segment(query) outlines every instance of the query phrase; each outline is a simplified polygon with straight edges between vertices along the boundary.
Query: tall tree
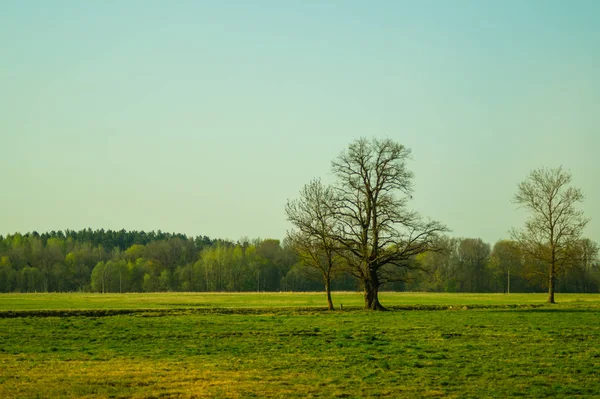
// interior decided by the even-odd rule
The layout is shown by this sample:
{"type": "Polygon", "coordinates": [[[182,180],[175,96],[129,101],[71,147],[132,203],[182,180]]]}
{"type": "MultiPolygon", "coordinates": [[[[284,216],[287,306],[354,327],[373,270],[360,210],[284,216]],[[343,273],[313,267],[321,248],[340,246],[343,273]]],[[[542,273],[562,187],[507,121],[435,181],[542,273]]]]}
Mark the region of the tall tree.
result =
{"type": "Polygon", "coordinates": [[[306,268],[306,277],[313,279],[321,278],[324,283],[329,311],[334,309],[331,294],[331,282],[342,263],[338,251],[338,243],[334,240],[335,232],[335,214],[331,205],[335,202],[334,193],[332,189],[323,185],[319,180],[313,180],[301,190],[299,199],[288,201],[285,210],[289,221],[294,225],[297,230],[288,232],[287,237],[290,244],[295,250],[301,262],[306,268]]]}
{"type": "Polygon", "coordinates": [[[526,179],[518,185],[518,190],[513,201],[530,212],[524,228],[519,230],[515,229],[511,230],[511,235],[527,255],[547,266],[548,303],[555,303],[555,286],[557,276],[564,271],[569,264],[571,248],[576,245],[589,219],[583,216],[583,212],[576,209],[575,205],[583,200],[584,196],[581,190],[570,186],[572,175],[560,167],[555,169],[543,168],[533,170],[526,179]]]}
{"type": "Polygon", "coordinates": [[[363,138],[354,142],[332,162],[332,170],[337,179],[335,187],[336,199],[333,208],[338,227],[335,237],[342,248],[341,252],[349,266],[349,272],[359,279],[364,290],[365,309],[384,310],[378,299],[379,288],[386,282],[401,281],[405,279],[407,269],[418,267],[418,263],[413,261],[416,255],[431,250],[435,250],[435,243],[440,233],[445,232],[447,228],[438,222],[424,219],[416,212],[407,207],[412,193],[412,173],[405,164],[410,157],[410,150],[400,144],[388,139],[382,140],[368,140],[363,138]]]}

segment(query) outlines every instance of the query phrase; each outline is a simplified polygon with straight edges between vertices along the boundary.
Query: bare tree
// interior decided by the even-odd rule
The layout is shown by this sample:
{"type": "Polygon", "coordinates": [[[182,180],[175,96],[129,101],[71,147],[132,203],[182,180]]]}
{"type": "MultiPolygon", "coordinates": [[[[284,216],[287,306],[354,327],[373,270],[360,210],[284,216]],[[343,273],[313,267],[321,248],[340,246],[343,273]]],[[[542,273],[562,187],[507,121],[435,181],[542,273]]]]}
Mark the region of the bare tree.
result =
{"type": "Polygon", "coordinates": [[[400,144],[388,139],[384,140],[369,140],[363,138],[354,142],[332,162],[332,170],[337,179],[334,199],[331,208],[336,221],[335,238],[342,250],[340,254],[346,259],[350,273],[360,280],[364,289],[365,309],[386,310],[379,302],[378,295],[381,285],[387,282],[402,281],[406,278],[406,270],[418,267],[418,263],[413,261],[416,255],[435,249],[435,243],[440,233],[447,231],[446,227],[435,221],[425,220],[416,212],[408,209],[408,202],[411,198],[413,173],[406,168],[406,162],[410,156],[410,150],[400,144]]]}
{"type": "Polygon", "coordinates": [[[581,190],[570,186],[572,175],[560,167],[555,169],[544,168],[533,170],[526,179],[518,185],[518,190],[513,201],[530,212],[530,216],[525,224],[525,228],[520,230],[511,229],[511,235],[526,255],[547,265],[548,297],[547,303],[555,303],[555,286],[557,276],[564,271],[570,262],[571,253],[570,249],[576,245],[589,219],[585,218],[582,211],[575,210],[575,204],[582,201],[584,196],[581,190]]]}
{"type": "Polygon", "coordinates": [[[338,251],[337,244],[333,238],[334,234],[335,222],[331,206],[334,201],[334,194],[331,188],[325,186],[318,180],[313,180],[301,190],[299,199],[288,201],[285,209],[289,221],[298,229],[287,233],[288,242],[297,253],[302,264],[307,267],[305,275],[311,279],[322,278],[324,283],[327,297],[328,309],[333,311],[334,307],[331,296],[331,282],[341,265],[341,258],[337,255],[338,251]]]}

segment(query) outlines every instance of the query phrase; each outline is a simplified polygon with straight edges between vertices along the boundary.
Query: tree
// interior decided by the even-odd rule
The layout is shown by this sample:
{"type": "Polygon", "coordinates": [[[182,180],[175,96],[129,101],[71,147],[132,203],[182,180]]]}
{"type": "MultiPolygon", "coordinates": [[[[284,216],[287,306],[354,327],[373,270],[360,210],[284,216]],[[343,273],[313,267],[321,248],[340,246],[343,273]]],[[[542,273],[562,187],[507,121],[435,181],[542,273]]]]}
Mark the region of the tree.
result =
{"type": "Polygon", "coordinates": [[[579,241],[577,247],[579,256],[577,258],[578,264],[582,274],[583,293],[593,292],[591,285],[598,282],[593,279],[594,266],[597,262],[600,249],[597,243],[587,238],[579,241]]]}
{"type": "Polygon", "coordinates": [[[406,277],[406,270],[418,267],[418,263],[413,261],[416,255],[435,249],[436,238],[448,229],[438,222],[424,219],[416,212],[409,209],[408,203],[411,198],[413,174],[407,168],[406,163],[410,156],[410,150],[400,144],[388,139],[382,140],[374,139],[370,141],[363,138],[354,142],[332,162],[332,170],[337,179],[335,187],[335,201],[331,208],[336,220],[336,231],[334,237],[341,248],[340,255],[344,256],[351,274],[358,278],[364,290],[365,309],[384,310],[378,299],[379,288],[386,282],[403,281],[406,277]]]}
{"type": "Polygon", "coordinates": [[[159,279],[158,277],[159,283],[159,287],[161,291],[167,291],[167,292],[172,290],[172,275],[169,269],[163,269],[160,274],[159,279]]]}
{"type": "Polygon", "coordinates": [[[517,277],[517,273],[520,273],[522,268],[522,256],[516,243],[508,240],[499,240],[494,246],[488,263],[488,267],[501,287],[504,293],[509,293],[512,284],[509,279],[512,271],[513,280],[517,277]]]}
{"type": "Polygon", "coordinates": [[[322,279],[325,287],[328,309],[333,311],[334,307],[331,296],[331,282],[336,272],[340,269],[341,259],[338,254],[340,247],[334,238],[335,232],[335,214],[330,205],[335,202],[334,193],[330,187],[326,187],[318,180],[313,180],[301,190],[299,199],[288,201],[285,210],[289,221],[295,226],[297,230],[288,232],[287,237],[289,243],[295,250],[301,262],[306,268],[306,276],[311,279],[322,279]]]}
{"type": "Polygon", "coordinates": [[[21,269],[19,277],[20,281],[19,285],[22,292],[36,292],[44,290],[44,277],[40,271],[35,267],[27,266],[21,269]]]}
{"type": "Polygon", "coordinates": [[[65,256],[65,263],[69,268],[74,284],[74,288],[80,291],[84,291],[90,284],[91,271],[98,261],[98,259],[95,255],[93,249],[88,242],[80,243],[76,244],[72,251],[65,256]]]}
{"type": "Polygon", "coordinates": [[[569,269],[569,275],[561,281],[563,287],[566,291],[577,292],[582,292],[589,293],[598,291],[598,277],[594,266],[598,259],[599,248],[598,244],[588,238],[585,238],[578,241],[570,250],[571,255],[569,269]]]}
{"type": "Polygon", "coordinates": [[[139,258],[143,258],[145,257],[145,253],[146,247],[143,245],[138,244],[134,244],[126,250],[124,251],[123,256],[127,261],[133,262],[139,258]]]}
{"type": "Polygon", "coordinates": [[[410,289],[416,291],[456,292],[458,287],[457,275],[458,251],[459,239],[455,238],[451,238],[444,235],[439,237],[435,245],[436,251],[429,251],[418,255],[416,258],[420,265],[420,269],[414,272],[415,277],[413,282],[411,282],[410,289]]]}
{"type": "Polygon", "coordinates": [[[16,285],[17,275],[16,271],[13,268],[10,260],[8,256],[0,256],[0,292],[9,292],[13,291],[16,285]]]}
{"type": "Polygon", "coordinates": [[[582,201],[584,196],[581,190],[570,186],[572,175],[560,167],[553,169],[544,168],[533,170],[526,179],[518,185],[518,189],[513,201],[530,212],[530,217],[526,221],[524,229],[519,230],[511,229],[511,235],[526,255],[546,266],[546,271],[548,290],[548,303],[555,303],[555,289],[556,279],[559,274],[565,272],[571,256],[570,251],[577,243],[589,219],[585,218],[582,211],[575,210],[575,204],[582,201]]]}
{"type": "Polygon", "coordinates": [[[103,261],[99,261],[93,269],[91,275],[91,284],[92,290],[98,292],[105,293],[106,274],[106,265],[103,261]]]}
{"type": "Polygon", "coordinates": [[[460,240],[457,253],[461,274],[461,287],[460,291],[475,292],[484,292],[488,287],[486,276],[487,272],[486,267],[490,253],[490,246],[479,238],[464,238],[460,240]]]}

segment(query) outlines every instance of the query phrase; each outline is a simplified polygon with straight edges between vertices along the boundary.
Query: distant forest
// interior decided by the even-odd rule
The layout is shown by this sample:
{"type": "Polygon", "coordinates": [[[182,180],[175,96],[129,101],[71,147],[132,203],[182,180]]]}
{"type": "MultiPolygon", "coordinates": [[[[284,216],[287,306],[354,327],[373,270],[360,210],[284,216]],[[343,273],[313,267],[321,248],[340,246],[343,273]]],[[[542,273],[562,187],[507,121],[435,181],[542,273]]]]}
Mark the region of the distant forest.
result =
{"type": "MultiPolygon", "coordinates": [[[[156,292],[161,291],[210,292],[275,291],[322,291],[323,283],[301,264],[292,247],[275,239],[261,239],[232,241],[209,238],[205,236],[191,237],[181,234],[158,232],[98,230],[85,229],[80,231],[56,231],[40,234],[36,232],[0,236],[0,292],[156,292]]],[[[525,258],[510,241],[500,241],[493,246],[477,238],[458,238],[442,237],[438,246],[445,249],[440,252],[429,252],[416,256],[407,270],[404,281],[386,284],[383,289],[401,291],[461,292],[507,292],[510,274],[510,292],[539,292],[545,289],[546,280],[531,278],[536,271],[535,261],[525,258]]],[[[600,266],[595,249],[594,257],[580,257],[570,265],[569,272],[558,278],[557,292],[600,292],[600,266]]],[[[333,281],[332,290],[361,290],[356,278],[342,271],[333,281]]],[[[582,239],[582,251],[594,243],[582,239]]]]}

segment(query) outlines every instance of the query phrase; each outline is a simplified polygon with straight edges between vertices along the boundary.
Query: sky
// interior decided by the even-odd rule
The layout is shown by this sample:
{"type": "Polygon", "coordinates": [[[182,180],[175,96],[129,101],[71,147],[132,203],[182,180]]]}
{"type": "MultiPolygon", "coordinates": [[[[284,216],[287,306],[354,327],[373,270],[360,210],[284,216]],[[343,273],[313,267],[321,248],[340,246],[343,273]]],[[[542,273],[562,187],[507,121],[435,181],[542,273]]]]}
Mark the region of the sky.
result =
{"type": "Polygon", "coordinates": [[[65,1],[5,0],[0,3],[0,163],[3,176],[0,192],[0,234],[35,231],[98,229],[158,230],[236,240],[242,238],[283,238],[290,227],[283,208],[313,177],[332,182],[330,162],[359,137],[390,138],[413,150],[409,168],[415,173],[412,208],[449,226],[452,236],[481,238],[490,243],[508,237],[509,229],[523,226],[527,214],[511,202],[519,184],[534,168],[563,166],[587,197],[579,206],[591,220],[584,235],[600,242],[600,27],[599,1],[508,0],[504,1],[278,1],[65,1]]]}

